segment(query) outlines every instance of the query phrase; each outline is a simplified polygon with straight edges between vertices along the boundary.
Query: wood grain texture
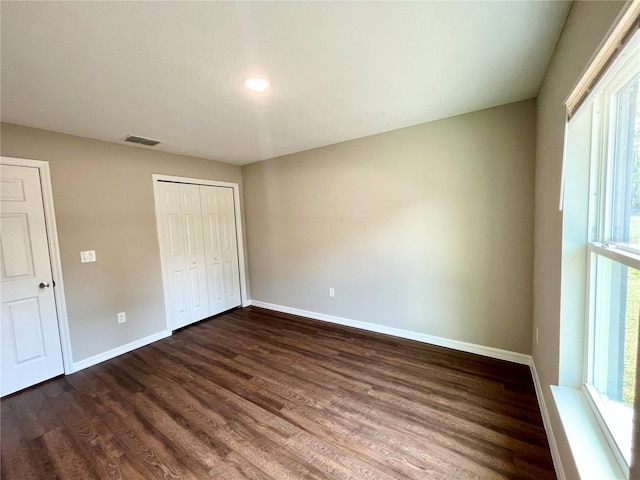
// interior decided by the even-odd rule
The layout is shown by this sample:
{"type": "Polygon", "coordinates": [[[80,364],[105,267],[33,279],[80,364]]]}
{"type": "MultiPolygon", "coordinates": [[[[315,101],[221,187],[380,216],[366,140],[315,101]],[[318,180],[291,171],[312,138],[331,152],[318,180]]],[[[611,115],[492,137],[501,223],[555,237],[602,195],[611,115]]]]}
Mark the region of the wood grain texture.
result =
{"type": "Polygon", "coordinates": [[[72,375],[53,380],[1,400],[1,473],[3,479],[204,479],[462,479],[555,479],[555,475],[529,368],[525,366],[251,307],[231,312],[176,332],[173,336],[72,375]]]}

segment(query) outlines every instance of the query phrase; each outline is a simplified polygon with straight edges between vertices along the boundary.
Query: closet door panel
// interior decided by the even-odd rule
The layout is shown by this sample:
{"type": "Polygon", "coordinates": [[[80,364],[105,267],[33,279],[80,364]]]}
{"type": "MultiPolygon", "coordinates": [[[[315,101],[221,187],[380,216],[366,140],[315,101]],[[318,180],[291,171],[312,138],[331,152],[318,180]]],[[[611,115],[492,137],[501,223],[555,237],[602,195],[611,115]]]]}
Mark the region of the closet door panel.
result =
{"type": "Polygon", "coordinates": [[[188,300],[190,313],[189,324],[209,317],[209,302],[207,286],[207,278],[204,248],[202,214],[201,210],[199,185],[180,184],[180,190],[182,215],[185,233],[185,250],[186,264],[188,271],[187,277],[189,296],[188,300]]]}
{"type": "Polygon", "coordinates": [[[158,182],[160,214],[159,218],[163,249],[161,253],[164,259],[165,273],[164,281],[168,292],[167,306],[169,310],[168,314],[172,330],[190,323],[190,314],[188,302],[187,274],[185,244],[185,233],[181,206],[180,185],[174,183],[158,182]]]}
{"type": "Polygon", "coordinates": [[[222,240],[222,260],[224,265],[223,272],[224,272],[225,284],[224,292],[225,296],[225,308],[228,309],[241,305],[239,282],[239,273],[236,229],[235,220],[235,213],[233,197],[233,189],[225,187],[218,187],[218,193],[222,240]]]}
{"type": "Polygon", "coordinates": [[[214,315],[222,312],[226,309],[226,304],[224,284],[222,241],[219,207],[218,187],[208,186],[200,186],[201,203],[204,233],[205,253],[205,257],[208,281],[208,290],[210,306],[210,315],[214,315]]]}

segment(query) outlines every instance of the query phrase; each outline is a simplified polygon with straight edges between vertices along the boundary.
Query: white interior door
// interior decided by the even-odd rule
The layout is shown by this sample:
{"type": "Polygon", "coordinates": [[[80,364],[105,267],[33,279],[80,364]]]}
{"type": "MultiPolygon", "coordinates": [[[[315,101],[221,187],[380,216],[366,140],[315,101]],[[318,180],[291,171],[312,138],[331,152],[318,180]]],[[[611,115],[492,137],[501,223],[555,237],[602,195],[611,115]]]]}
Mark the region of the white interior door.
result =
{"type": "Polygon", "coordinates": [[[61,374],[64,370],[53,286],[52,274],[39,172],[37,168],[0,165],[0,263],[1,289],[0,293],[1,309],[1,372],[0,393],[6,395],[61,374]]]}
{"type": "Polygon", "coordinates": [[[162,254],[165,274],[164,282],[168,293],[168,309],[172,329],[177,329],[209,316],[209,300],[205,259],[199,186],[166,182],[158,182],[159,219],[163,250],[162,254]]]}
{"type": "Polygon", "coordinates": [[[216,187],[218,190],[219,208],[220,214],[224,279],[225,305],[226,309],[234,308],[241,304],[239,281],[239,274],[238,251],[233,192],[232,188],[216,187]]]}
{"type": "Polygon", "coordinates": [[[235,214],[233,199],[233,188],[227,187],[205,186],[201,184],[200,188],[202,207],[203,221],[210,305],[210,314],[214,315],[235,307],[241,304],[239,281],[239,268],[235,214]]]}
{"type": "Polygon", "coordinates": [[[209,317],[209,304],[204,247],[200,192],[198,185],[181,184],[180,189],[185,232],[186,261],[188,276],[190,323],[209,317]]]}
{"type": "Polygon", "coordinates": [[[180,185],[175,183],[159,182],[157,188],[160,214],[159,219],[163,250],[161,253],[163,258],[165,275],[164,281],[167,292],[167,306],[172,330],[190,323],[190,313],[188,305],[188,287],[186,263],[184,227],[182,213],[180,191],[180,185]]]}
{"type": "Polygon", "coordinates": [[[201,202],[203,222],[205,253],[210,309],[210,315],[215,315],[226,310],[226,301],[224,287],[223,254],[220,227],[221,223],[220,218],[218,194],[218,188],[213,186],[200,186],[201,202]]]}

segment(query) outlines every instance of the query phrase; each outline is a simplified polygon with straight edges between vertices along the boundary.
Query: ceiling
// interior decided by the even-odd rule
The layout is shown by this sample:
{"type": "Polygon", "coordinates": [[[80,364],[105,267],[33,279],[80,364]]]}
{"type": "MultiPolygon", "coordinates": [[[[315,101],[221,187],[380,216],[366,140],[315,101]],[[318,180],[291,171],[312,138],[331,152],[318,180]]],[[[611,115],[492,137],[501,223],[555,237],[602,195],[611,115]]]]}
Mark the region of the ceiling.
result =
{"type": "Polygon", "coordinates": [[[499,1],[440,2],[3,2],[1,6],[1,121],[120,143],[127,133],[164,141],[154,149],[240,164],[244,164],[495,106],[535,97],[570,7],[570,2],[543,1],[499,1]],[[250,93],[242,84],[245,76],[256,73],[268,76],[272,85],[265,94],[250,93]]]}

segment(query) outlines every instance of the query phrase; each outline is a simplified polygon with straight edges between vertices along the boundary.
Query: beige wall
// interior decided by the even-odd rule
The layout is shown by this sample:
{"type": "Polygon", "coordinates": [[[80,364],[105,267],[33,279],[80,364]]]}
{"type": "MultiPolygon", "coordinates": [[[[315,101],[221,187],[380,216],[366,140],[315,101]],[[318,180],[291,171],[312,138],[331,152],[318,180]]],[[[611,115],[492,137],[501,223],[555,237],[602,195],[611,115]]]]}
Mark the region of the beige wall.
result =
{"type": "Polygon", "coordinates": [[[573,6],[549,67],[537,100],[537,125],[535,219],[534,323],[534,329],[539,328],[539,344],[532,343],[533,357],[544,390],[545,402],[549,410],[554,431],[568,478],[578,478],[578,474],[569,451],[549,387],[558,384],[560,357],[560,295],[562,240],[562,216],[558,209],[561,170],[564,139],[565,109],[563,103],[621,9],[624,2],[575,2],[573,6]]]}
{"type": "Polygon", "coordinates": [[[535,145],[535,102],[530,100],[243,166],[250,276],[252,299],[367,322],[529,354],[531,345],[533,233],[533,188],[535,145]],[[336,288],[335,299],[328,298],[328,287],[336,288]]]}
{"type": "Polygon", "coordinates": [[[159,251],[155,222],[152,173],[192,177],[241,183],[241,167],[207,160],[109,143],[7,124],[1,124],[1,155],[6,156],[49,161],[50,167],[74,362],[78,361],[166,329],[159,251]],[[97,263],[80,264],[80,250],[96,250],[97,263]],[[127,323],[117,325],[116,312],[126,311],[127,323]]]}

